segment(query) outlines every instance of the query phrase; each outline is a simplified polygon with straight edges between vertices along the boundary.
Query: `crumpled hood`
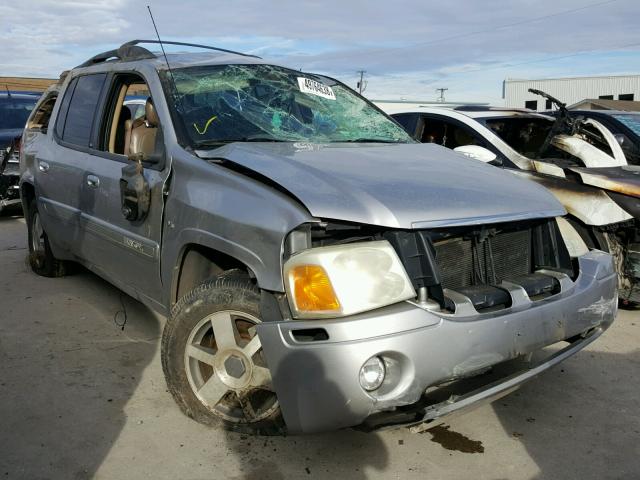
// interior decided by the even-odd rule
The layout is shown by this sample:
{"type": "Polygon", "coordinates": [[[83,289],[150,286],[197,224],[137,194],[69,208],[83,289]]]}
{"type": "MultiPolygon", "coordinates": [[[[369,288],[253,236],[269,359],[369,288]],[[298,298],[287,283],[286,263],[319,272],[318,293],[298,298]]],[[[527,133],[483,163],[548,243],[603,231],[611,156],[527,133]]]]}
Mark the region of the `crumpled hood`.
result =
{"type": "Polygon", "coordinates": [[[216,149],[196,152],[200,157],[207,159],[223,159],[256,172],[278,184],[302,202],[314,217],[398,228],[422,228],[478,224],[563,215],[565,211],[561,204],[545,189],[531,182],[517,178],[499,168],[472,160],[443,147],[429,144],[406,144],[340,143],[324,145],[296,143],[232,143],[216,149]]]}

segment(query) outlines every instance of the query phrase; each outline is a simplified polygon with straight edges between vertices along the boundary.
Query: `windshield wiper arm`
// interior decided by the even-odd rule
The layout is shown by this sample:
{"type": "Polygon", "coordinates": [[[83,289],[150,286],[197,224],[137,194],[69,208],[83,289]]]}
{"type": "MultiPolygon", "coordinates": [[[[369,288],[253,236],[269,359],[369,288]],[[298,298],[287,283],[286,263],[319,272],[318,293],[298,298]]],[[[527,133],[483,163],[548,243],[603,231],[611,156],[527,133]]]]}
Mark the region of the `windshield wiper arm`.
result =
{"type": "Polygon", "coordinates": [[[277,139],[272,137],[262,136],[249,136],[247,137],[242,137],[231,139],[218,139],[206,140],[195,142],[196,146],[212,146],[230,143],[239,142],[287,142],[287,140],[277,139]]]}
{"type": "Polygon", "coordinates": [[[331,143],[400,143],[400,142],[387,139],[365,138],[356,138],[358,139],[354,139],[338,140],[331,143]]]}

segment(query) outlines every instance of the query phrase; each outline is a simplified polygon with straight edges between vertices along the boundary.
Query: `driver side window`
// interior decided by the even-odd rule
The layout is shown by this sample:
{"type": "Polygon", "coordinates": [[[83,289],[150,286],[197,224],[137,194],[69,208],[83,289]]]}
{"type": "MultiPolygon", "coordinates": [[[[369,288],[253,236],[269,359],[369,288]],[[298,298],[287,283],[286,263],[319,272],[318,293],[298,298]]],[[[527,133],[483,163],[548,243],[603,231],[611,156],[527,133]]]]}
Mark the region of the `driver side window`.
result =
{"type": "Polygon", "coordinates": [[[140,76],[133,74],[124,74],[116,76],[112,86],[105,119],[103,123],[101,150],[112,154],[125,156],[130,158],[137,156],[148,157],[156,153],[159,149],[158,145],[161,136],[159,119],[148,86],[140,76]]]}

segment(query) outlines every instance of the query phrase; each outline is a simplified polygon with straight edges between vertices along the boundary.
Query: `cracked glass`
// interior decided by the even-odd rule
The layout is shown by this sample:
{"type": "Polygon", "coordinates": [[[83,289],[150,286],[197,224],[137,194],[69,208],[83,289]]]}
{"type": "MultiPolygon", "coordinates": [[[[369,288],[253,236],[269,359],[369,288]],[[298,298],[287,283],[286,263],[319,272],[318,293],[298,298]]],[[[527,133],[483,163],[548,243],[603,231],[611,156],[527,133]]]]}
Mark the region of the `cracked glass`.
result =
{"type": "Polygon", "coordinates": [[[364,142],[407,143],[414,142],[403,129],[368,102],[340,83],[329,78],[270,65],[250,64],[203,66],[174,69],[175,91],[169,96],[189,138],[189,143],[197,147],[214,146],[235,141],[266,141],[324,143],[343,142],[364,142]]]}

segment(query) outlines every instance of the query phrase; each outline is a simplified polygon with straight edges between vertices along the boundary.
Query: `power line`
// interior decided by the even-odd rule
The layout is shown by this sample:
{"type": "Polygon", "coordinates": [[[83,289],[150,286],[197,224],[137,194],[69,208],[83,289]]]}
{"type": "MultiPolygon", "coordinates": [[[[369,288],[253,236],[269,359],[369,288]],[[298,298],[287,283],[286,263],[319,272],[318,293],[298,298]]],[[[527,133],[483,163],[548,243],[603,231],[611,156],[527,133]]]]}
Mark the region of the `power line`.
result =
{"type": "Polygon", "coordinates": [[[360,79],[358,83],[357,81],[357,86],[358,90],[361,95],[365,91],[367,86],[367,82],[364,81],[364,74],[367,72],[364,70],[358,70],[360,71],[355,72],[360,74],[360,79]]]}

